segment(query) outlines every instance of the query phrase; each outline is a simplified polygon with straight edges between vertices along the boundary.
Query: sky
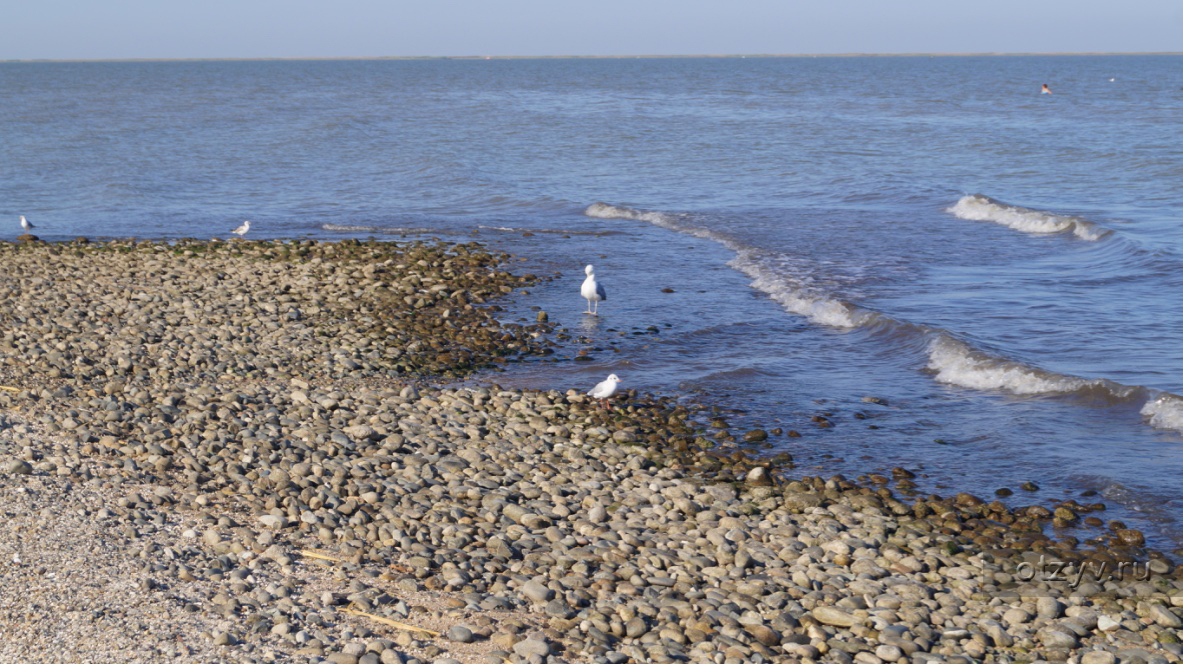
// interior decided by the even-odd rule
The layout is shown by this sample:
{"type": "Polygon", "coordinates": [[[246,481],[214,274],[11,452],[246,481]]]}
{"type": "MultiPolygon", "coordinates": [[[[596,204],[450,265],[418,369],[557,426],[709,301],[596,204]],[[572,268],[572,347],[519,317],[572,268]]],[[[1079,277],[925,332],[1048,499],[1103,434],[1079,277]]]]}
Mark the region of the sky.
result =
{"type": "Polygon", "coordinates": [[[285,58],[427,56],[498,56],[762,54],[935,53],[1183,52],[1183,0],[902,0],[596,0],[592,2],[549,0],[205,0],[196,3],[153,0],[39,0],[6,2],[0,8],[0,59],[285,58]]]}

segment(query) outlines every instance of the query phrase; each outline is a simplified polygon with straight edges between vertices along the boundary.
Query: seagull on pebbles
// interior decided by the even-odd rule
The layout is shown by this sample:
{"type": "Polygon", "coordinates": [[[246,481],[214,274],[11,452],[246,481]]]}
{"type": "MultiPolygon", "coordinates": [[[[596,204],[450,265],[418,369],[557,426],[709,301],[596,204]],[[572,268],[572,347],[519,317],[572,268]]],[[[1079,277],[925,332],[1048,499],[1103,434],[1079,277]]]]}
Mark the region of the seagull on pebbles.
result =
{"type": "Polygon", "coordinates": [[[233,230],[232,233],[239,235],[240,237],[245,235],[249,231],[251,222],[248,220],[243,222],[240,226],[233,230]]]}
{"type": "Polygon", "coordinates": [[[616,394],[620,380],[615,374],[610,374],[608,378],[598,384],[591,390],[588,393],[591,397],[600,400],[602,406],[608,410],[612,410],[608,399],[616,394]]]}
{"type": "Polygon", "coordinates": [[[581,287],[581,296],[588,300],[588,309],[585,313],[594,315],[598,315],[598,303],[607,299],[606,292],[603,286],[596,281],[594,273],[594,269],[592,265],[585,266],[585,272],[587,276],[581,287]],[[595,310],[593,310],[593,302],[595,305],[595,310]]]}

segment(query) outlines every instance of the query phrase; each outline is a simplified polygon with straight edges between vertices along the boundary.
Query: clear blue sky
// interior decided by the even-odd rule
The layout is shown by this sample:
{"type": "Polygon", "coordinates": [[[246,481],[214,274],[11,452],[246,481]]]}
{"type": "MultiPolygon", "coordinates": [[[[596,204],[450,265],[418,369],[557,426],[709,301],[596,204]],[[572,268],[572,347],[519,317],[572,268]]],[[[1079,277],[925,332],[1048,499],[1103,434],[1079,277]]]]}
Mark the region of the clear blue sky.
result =
{"type": "Polygon", "coordinates": [[[1183,52],[1183,0],[886,0],[596,0],[588,3],[557,0],[205,0],[196,3],[161,0],[13,0],[0,7],[0,59],[208,58],[517,55],[797,54],[943,52],[1183,52]]]}

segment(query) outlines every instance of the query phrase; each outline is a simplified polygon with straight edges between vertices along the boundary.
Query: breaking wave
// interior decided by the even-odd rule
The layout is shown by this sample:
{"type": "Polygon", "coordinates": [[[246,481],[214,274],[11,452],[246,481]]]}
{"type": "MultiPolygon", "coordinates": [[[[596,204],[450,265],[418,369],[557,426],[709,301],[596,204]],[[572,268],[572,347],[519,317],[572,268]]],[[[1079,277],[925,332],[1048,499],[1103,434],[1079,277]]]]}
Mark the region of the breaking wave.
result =
{"type": "Polygon", "coordinates": [[[585,216],[604,219],[625,219],[645,221],[669,228],[675,221],[676,215],[655,211],[646,211],[634,209],[629,207],[612,205],[601,202],[597,202],[590,205],[584,212],[585,216]]]}
{"type": "Polygon", "coordinates": [[[1007,204],[978,194],[964,196],[946,210],[958,218],[969,220],[994,222],[1022,232],[1044,234],[1070,232],[1077,237],[1089,241],[1097,241],[1110,234],[1112,231],[1085,220],[1007,204]]]}
{"type": "Polygon", "coordinates": [[[1089,379],[1057,373],[997,356],[979,349],[943,331],[932,340],[929,349],[929,369],[935,372],[935,378],[943,383],[979,390],[997,390],[1019,395],[1075,395],[1108,404],[1125,403],[1147,396],[1146,388],[1122,385],[1105,379],[1089,379]]]}
{"type": "Polygon", "coordinates": [[[1149,423],[1156,428],[1183,431],[1183,397],[1168,393],[1161,393],[1147,401],[1141,410],[1141,414],[1147,418],[1149,423]]]}
{"type": "Polygon", "coordinates": [[[997,355],[974,346],[946,330],[899,320],[881,312],[859,306],[836,296],[823,279],[810,275],[810,266],[795,261],[792,257],[747,245],[715,231],[694,224],[692,215],[642,210],[596,202],[586,209],[586,216],[607,219],[625,219],[643,221],[720,243],[737,253],[728,265],[753,279],[749,286],[765,293],[785,310],[818,324],[845,329],[866,328],[890,338],[893,342],[922,352],[927,361],[926,367],[938,382],[979,391],[996,391],[1025,396],[1071,397],[1087,403],[1100,405],[1141,404],[1140,412],[1150,426],[1183,432],[1183,397],[1142,386],[1123,385],[1106,379],[1092,379],[1057,373],[997,355]]]}
{"type": "Polygon", "coordinates": [[[785,269],[781,264],[788,261],[789,257],[758,249],[737,241],[726,235],[694,224],[691,215],[641,210],[598,202],[587,207],[585,216],[606,219],[627,219],[647,222],[675,231],[714,241],[736,252],[736,256],[728,265],[752,278],[752,287],[766,293],[789,312],[804,316],[814,322],[835,327],[852,328],[865,324],[869,317],[879,315],[834,297],[823,288],[810,284],[806,269],[801,267],[785,269]]]}

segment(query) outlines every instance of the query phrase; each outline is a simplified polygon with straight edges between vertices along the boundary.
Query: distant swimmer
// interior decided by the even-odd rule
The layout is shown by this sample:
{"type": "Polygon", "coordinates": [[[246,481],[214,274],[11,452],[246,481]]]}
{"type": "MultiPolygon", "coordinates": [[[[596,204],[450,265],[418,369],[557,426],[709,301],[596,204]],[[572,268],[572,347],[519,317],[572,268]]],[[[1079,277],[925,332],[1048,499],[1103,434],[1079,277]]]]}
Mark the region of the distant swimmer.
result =
{"type": "Polygon", "coordinates": [[[1041,93],[1044,94],[1052,94],[1052,92],[1047,84],[1046,83],[1042,85],[1042,88],[1041,93]]]}

